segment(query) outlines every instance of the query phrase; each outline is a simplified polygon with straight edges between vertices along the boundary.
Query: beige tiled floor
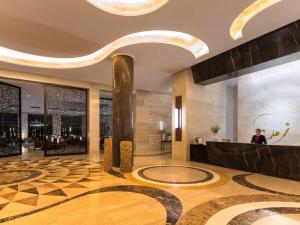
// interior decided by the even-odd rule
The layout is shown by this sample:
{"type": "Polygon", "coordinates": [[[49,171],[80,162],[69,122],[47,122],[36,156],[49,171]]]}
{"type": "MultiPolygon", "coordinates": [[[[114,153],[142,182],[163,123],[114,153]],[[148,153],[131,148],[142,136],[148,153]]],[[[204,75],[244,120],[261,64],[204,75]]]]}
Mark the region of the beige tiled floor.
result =
{"type": "Polygon", "coordinates": [[[300,217],[300,215],[291,214],[287,214],[285,215],[276,215],[269,217],[264,218],[259,220],[252,224],[255,225],[284,225],[299,225],[300,217]]]}
{"type": "MultiPolygon", "coordinates": [[[[264,188],[286,193],[287,195],[276,195],[260,191],[238,184],[231,179],[234,175],[246,173],[241,171],[234,170],[198,163],[191,162],[185,163],[172,161],[169,155],[145,157],[135,157],[135,169],[147,165],[185,165],[194,166],[205,170],[212,171],[220,176],[220,180],[212,185],[207,185],[189,188],[169,186],[160,186],[135,179],[125,179],[103,172],[102,166],[96,162],[102,158],[86,156],[39,158],[34,158],[34,155],[23,156],[23,160],[29,158],[33,161],[27,161],[26,165],[20,162],[20,157],[0,159],[0,167],[3,172],[5,167],[11,170],[21,169],[26,170],[30,169],[42,171],[42,175],[28,181],[18,182],[0,187],[0,218],[3,224],[23,225],[72,225],[76,224],[85,225],[161,225],[166,224],[166,209],[158,200],[141,193],[136,193],[124,191],[84,194],[100,188],[121,185],[126,186],[130,185],[152,187],[172,194],[178,198],[182,205],[182,217],[176,224],[183,225],[209,225],[211,221],[216,221],[213,225],[229,224],[222,218],[222,213],[226,213],[229,221],[236,216],[251,209],[281,206],[295,208],[300,207],[300,197],[295,195],[300,194],[300,183],[298,182],[263,176],[254,174],[248,177],[248,181],[264,188]],[[247,196],[246,203],[240,196],[247,196]],[[201,209],[207,206],[208,211],[201,209]],[[209,214],[215,209],[215,213],[209,214]],[[215,207],[210,210],[211,205],[215,207]],[[226,207],[222,207],[228,203],[226,207]]],[[[202,178],[205,174],[199,174],[183,169],[174,168],[167,170],[154,169],[147,174],[159,179],[187,181],[202,178]]],[[[295,213],[282,214],[274,213],[266,217],[259,218],[254,221],[253,225],[263,225],[276,224],[270,221],[284,221],[279,225],[291,225],[300,224],[299,210],[295,213]]],[[[247,223],[239,223],[243,225],[247,223]]]]}

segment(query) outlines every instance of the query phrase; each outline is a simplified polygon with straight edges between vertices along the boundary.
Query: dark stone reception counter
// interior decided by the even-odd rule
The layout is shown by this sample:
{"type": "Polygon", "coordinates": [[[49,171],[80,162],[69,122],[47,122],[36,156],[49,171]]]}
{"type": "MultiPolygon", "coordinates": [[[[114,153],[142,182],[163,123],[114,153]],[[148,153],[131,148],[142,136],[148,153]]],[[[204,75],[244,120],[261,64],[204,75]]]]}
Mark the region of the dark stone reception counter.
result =
{"type": "Polygon", "coordinates": [[[294,146],[265,145],[253,144],[235,143],[213,142],[207,142],[208,159],[209,163],[220,166],[225,167],[253,172],[262,173],[267,175],[291,179],[296,180],[300,180],[300,147],[294,146]]]}

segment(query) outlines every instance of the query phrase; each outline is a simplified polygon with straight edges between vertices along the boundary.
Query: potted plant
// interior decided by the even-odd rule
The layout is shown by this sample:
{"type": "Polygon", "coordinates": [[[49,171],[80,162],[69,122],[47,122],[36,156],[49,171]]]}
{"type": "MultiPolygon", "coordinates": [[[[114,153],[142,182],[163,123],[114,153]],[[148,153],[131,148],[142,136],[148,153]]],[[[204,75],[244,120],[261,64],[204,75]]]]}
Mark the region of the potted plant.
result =
{"type": "Polygon", "coordinates": [[[210,127],[210,129],[214,136],[214,141],[217,141],[217,135],[220,129],[221,129],[218,125],[214,125],[210,127]]]}

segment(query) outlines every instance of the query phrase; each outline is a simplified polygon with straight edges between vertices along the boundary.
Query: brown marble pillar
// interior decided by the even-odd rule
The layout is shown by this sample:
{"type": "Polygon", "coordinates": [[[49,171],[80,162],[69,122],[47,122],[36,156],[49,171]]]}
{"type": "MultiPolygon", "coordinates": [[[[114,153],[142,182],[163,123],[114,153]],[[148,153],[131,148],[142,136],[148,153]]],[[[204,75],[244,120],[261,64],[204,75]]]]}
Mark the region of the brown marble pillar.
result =
{"type": "Polygon", "coordinates": [[[117,55],[112,57],[113,67],[113,167],[120,167],[120,145],[121,141],[129,141],[133,142],[133,87],[134,73],[134,69],[133,65],[134,61],[132,57],[125,55],[117,55]]]}

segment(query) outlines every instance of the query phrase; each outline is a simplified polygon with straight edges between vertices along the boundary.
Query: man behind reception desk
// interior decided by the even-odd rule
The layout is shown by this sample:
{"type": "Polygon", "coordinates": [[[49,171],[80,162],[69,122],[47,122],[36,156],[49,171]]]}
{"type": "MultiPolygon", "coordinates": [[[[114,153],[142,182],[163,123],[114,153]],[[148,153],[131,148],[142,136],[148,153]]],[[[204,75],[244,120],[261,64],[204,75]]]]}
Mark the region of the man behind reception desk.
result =
{"type": "Polygon", "coordinates": [[[262,144],[267,144],[267,141],[265,136],[263,135],[261,135],[261,129],[256,129],[256,135],[253,136],[251,142],[251,143],[262,144]]]}

